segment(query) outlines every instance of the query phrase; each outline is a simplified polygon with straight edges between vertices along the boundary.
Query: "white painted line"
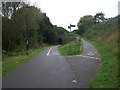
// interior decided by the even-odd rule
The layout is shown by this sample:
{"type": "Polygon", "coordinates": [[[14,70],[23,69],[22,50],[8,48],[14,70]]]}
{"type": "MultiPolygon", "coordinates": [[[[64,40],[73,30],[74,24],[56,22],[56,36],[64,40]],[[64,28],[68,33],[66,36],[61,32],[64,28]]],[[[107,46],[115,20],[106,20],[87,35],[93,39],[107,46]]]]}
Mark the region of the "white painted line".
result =
{"type": "Polygon", "coordinates": [[[77,81],[75,80],[71,81],[74,83],[77,83],[77,81]]]}
{"type": "Polygon", "coordinates": [[[52,48],[50,48],[47,54],[47,56],[48,56],[52,48]]]}
{"type": "Polygon", "coordinates": [[[53,53],[53,55],[61,55],[58,53],[53,53]]]}
{"type": "Polygon", "coordinates": [[[87,56],[83,56],[81,57],[85,57],[87,56]]]}
{"type": "Polygon", "coordinates": [[[86,55],[94,55],[92,54],[94,53],[90,52],[86,55]]]}
{"type": "Polygon", "coordinates": [[[77,55],[75,56],[79,56],[83,57],[96,59],[100,60],[100,58],[93,57],[81,55],[77,55]]]}
{"type": "Polygon", "coordinates": [[[100,60],[99,58],[94,57],[95,59],[99,59],[100,60]]]}

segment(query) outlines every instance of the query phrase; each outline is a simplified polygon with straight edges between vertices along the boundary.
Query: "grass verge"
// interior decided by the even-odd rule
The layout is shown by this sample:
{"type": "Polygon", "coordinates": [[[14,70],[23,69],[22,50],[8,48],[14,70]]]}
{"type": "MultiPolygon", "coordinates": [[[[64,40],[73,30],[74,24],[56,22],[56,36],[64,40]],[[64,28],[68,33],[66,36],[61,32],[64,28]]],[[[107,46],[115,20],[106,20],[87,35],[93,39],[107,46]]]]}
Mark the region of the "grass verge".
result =
{"type": "Polygon", "coordinates": [[[44,46],[46,47],[42,47],[37,49],[32,49],[28,50],[27,54],[28,52],[28,55],[24,54],[23,55],[11,56],[3,58],[2,65],[2,77],[3,77],[13,70],[15,69],[22,64],[31,58],[35,55],[43,50],[49,46],[44,46]]]}
{"type": "Polygon", "coordinates": [[[111,51],[109,51],[108,47],[100,44],[96,42],[92,41],[88,41],[91,43],[96,47],[100,54],[102,59],[101,62],[101,67],[99,68],[97,73],[96,74],[95,78],[94,78],[90,81],[89,86],[91,88],[117,88],[119,87],[118,80],[119,76],[118,75],[118,57],[117,55],[113,55],[115,54],[111,51]]]}
{"type": "Polygon", "coordinates": [[[81,43],[71,42],[71,53],[70,50],[70,43],[60,46],[58,49],[62,55],[77,55],[81,53],[82,49],[81,46],[83,45],[81,43]]]}
{"type": "Polygon", "coordinates": [[[2,61],[0,59],[0,79],[2,76],[2,61]]]}

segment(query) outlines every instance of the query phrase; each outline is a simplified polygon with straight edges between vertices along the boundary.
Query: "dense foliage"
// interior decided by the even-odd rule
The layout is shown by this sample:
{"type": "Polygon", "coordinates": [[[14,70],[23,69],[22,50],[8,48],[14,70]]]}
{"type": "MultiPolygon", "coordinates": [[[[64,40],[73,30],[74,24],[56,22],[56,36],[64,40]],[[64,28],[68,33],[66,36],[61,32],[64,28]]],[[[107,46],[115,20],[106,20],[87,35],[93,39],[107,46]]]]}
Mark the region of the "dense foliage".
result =
{"type": "MultiPolygon", "coordinates": [[[[26,48],[26,43],[28,42],[29,49],[30,48],[36,48],[43,45],[43,43],[54,44],[60,44],[68,42],[64,38],[65,33],[67,36],[68,32],[68,31],[61,27],[57,27],[57,26],[51,24],[49,17],[47,17],[46,13],[44,13],[38,8],[34,6],[31,6],[22,2],[2,2],[2,15],[1,13],[2,19],[2,33],[3,37],[2,48],[4,51],[18,51],[25,50],[26,48]]],[[[67,39],[66,36],[65,38],[67,39]]]]}
{"type": "Polygon", "coordinates": [[[99,43],[105,45],[109,48],[109,50],[113,51],[116,56],[117,56],[118,52],[118,27],[120,24],[120,22],[118,25],[118,17],[116,17],[108,20],[95,25],[88,29],[84,34],[85,37],[90,39],[91,40],[97,41],[99,43]]]}
{"type": "Polygon", "coordinates": [[[117,16],[113,18],[105,19],[103,13],[97,13],[93,18],[95,19],[93,19],[95,23],[92,22],[91,25],[90,25],[90,21],[92,20],[86,20],[87,18],[85,16],[81,18],[79,22],[78,23],[78,27],[79,29],[75,31],[75,32],[79,34],[79,32],[84,31],[83,33],[80,33],[82,36],[88,40],[92,41],[92,43],[96,46],[98,50],[101,55],[101,66],[98,71],[94,79],[91,81],[90,86],[92,88],[115,88],[119,87],[118,81],[119,77],[118,72],[118,40],[118,31],[120,28],[120,16],[117,16]],[[82,18],[85,18],[84,21],[86,23],[83,23],[80,21],[84,19],[82,18]],[[89,26],[85,24],[89,23],[89,26]],[[80,26],[84,26],[84,28],[82,27],[80,26]]]}
{"type": "Polygon", "coordinates": [[[83,35],[86,30],[91,27],[94,23],[94,17],[90,15],[86,15],[86,16],[81,17],[79,21],[77,27],[78,25],[79,32],[78,30],[78,34],[83,35]]]}
{"type": "Polygon", "coordinates": [[[111,50],[115,51],[113,52],[117,54],[118,46],[118,27],[120,24],[119,22],[118,24],[118,16],[113,18],[107,19],[104,18],[104,14],[103,13],[99,13],[97,14],[93,17],[91,16],[89,15],[82,17],[78,23],[78,27],[79,29],[75,31],[75,32],[84,36],[84,37],[90,39],[88,40],[93,40],[99,42],[101,44],[108,46],[110,50],[111,50]],[[100,17],[99,22],[100,23],[94,23],[92,22],[97,22],[96,19],[98,17],[100,17]],[[83,33],[78,33],[81,32],[83,33]],[[91,17],[91,19],[89,18],[91,17]],[[113,48],[114,46],[114,50],[113,48]]]}

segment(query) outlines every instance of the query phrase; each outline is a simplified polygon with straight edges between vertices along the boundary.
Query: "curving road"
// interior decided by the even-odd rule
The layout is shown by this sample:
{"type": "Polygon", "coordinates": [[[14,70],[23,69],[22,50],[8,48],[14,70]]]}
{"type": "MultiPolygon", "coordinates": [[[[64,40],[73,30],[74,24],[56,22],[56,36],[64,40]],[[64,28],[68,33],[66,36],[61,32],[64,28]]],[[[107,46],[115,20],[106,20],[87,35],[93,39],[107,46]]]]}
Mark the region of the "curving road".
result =
{"type": "Polygon", "coordinates": [[[3,88],[84,88],[88,87],[88,85],[89,81],[93,78],[99,65],[100,61],[100,57],[97,51],[93,45],[84,40],[82,40],[83,44],[83,52],[81,55],[69,56],[62,56],[58,51],[58,46],[54,46],[46,49],[32,58],[30,60],[23,64],[15,70],[3,78],[2,83],[3,88]]]}

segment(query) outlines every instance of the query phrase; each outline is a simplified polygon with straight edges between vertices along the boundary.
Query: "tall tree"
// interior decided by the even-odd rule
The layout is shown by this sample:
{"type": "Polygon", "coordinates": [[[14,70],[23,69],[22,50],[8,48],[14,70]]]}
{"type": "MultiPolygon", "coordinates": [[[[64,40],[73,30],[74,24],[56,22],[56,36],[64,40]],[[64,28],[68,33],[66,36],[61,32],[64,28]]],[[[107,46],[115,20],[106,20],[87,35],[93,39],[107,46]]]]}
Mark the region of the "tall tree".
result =
{"type": "Polygon", "coordinates": [[[28,40],[29,48],[34,48],[39,47],[43,43],[54,44],[63,43],[63,36],[66,31],[65,29],[61,27],[53,26],[51,22],[50,21],[49,17],[38,8],[34,6],[27,5],[23,3],[23,4],[18,3],[14,3],[10,2],[11,3],[3,3],[4,9],[2,13],[3,23],[2,25],[3,29],[3,50],[9,51],[13,51],[15,50],[20,51],[24,49],[26,49],[26,44],[28,40]],[[29,8],[25,7],[28,6],[29,8]],[[8,13],[9,11],[10,13],[10,14],[8,13]]]}
{"type": "Polygon", "coordinates": [[[92,26],[93,24],[94,26],[94,17],[90,15],[86,15],[86,16],[81,17],[77,25],[79,30],[79,34],[82,35],[85,31],[86,30],[92,26]]]}
{"type": "Polygon", "coordinates": [[[102,13],[98,13],[94,16],[95,20],[95,23],[97,23],[101,22],[105,20],[105,16],[104,18],[105,14],[101,12],[102,13]]]}

